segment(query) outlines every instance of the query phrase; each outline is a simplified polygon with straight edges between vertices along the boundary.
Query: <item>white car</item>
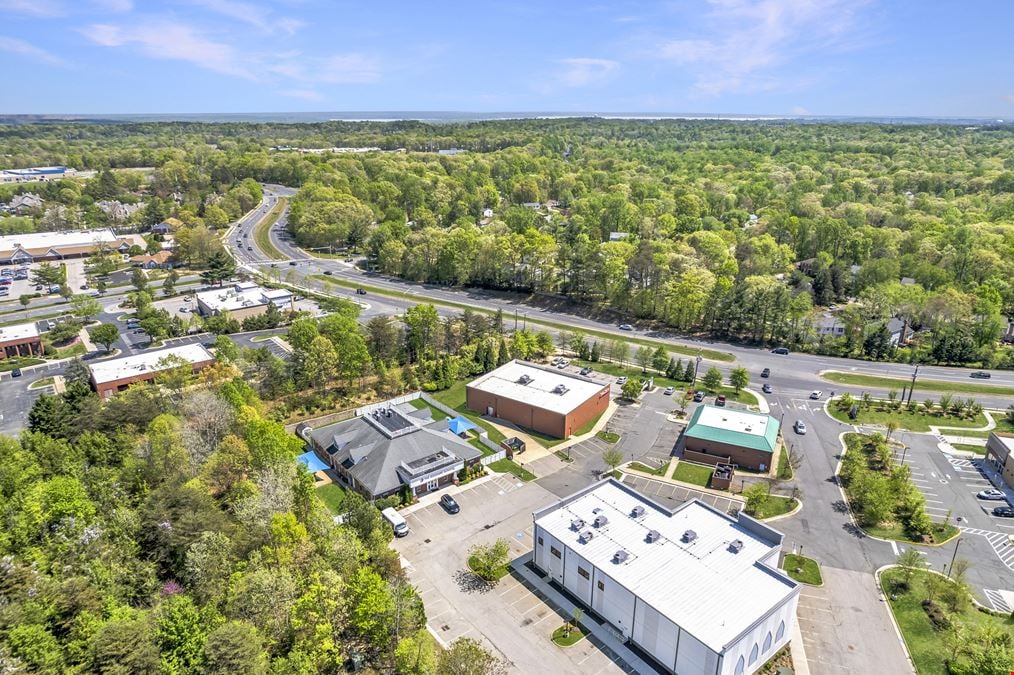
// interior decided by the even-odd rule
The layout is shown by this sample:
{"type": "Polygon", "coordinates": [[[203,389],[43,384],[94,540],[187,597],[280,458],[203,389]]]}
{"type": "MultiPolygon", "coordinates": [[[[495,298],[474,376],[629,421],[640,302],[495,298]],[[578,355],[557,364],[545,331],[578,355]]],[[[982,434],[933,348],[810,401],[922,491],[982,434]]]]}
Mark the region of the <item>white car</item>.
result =
{"type": "Polygon", "coordinates": [[[995,488],[991,488],[980,491],[976,494],[977,498],[983,500],[1006,500],[1006,495],[1001,491],[995,488]]]}
{"type": "Polygon", "coordinates": [[[566,368],[570,363],[568,359],[563,359],[557,364],[557,368],[562,369],[566,368]]]}
{"type": "Polygon", "coordinates": [[[809,398],[813,400],[817,400],[821,399],[822,395],[822,391],[818,390],[813,390],[810,395],[809,398]]]}
{"type": "Polygon", "coordinates": [[[807,430],[804,422],[798,419],[794,424],[794,429],[797,434],[801,435],[805,435],[807,430]]]}

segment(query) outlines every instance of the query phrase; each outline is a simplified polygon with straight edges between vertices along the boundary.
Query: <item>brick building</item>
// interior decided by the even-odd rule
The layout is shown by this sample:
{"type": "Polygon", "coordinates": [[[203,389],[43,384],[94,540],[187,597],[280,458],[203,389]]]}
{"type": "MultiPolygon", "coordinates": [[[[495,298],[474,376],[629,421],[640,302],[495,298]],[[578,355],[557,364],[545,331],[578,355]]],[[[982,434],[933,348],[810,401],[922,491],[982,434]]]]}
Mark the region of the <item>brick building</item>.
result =
{"type": "Polygon", "coordinates": [[[770,468],[780,441],[778,420],[768,415],[722,407],[701,405],[696,408],[676,447],[688,459],[711,464],[728,463],[741,467],[759,471],[766,471],[770,468]]]}
{"type": "Polygon", "coordinates": [[[214,363],[214,357],[202,344],[190,344],[181,346],[141,353],[126,357],[97,362],[90,365],[92,385],[101,398],[105,399],[137,382],[152,382],[159,372],[175,367],[177,358],[190,364],[194,373],[214,363]]]}
{"type": "Polygon", "coordinates": [[[1009,487],[1014,488],[1014,435],[991,432],[986,442],[986,460],[989,465],[998,472],[1004,483],[1009,487]]]}
{"type": "Polygon", "coordinates": [[[8,358],[20,356],[34,356],[43,354],[43,347],[36,323],[26,323],[12,326],[0,327],[0,358],[8,358]]]}
{"type": "Polygon", "coordinates": [[[513,360],[471,382],[466,388],[466,401],[469,409],[481,414],[506,420],[527,429],[558,438],[566,438],[603,413],[609,405],[610,383],[519,360],[513,360]]]}
{"type": "Polygon", "coordinates": [[[144,245],[144,240],[134,235],[117,236],[110,229],[97,229],[93,230],[77,230],[54,232],[41,232],[0,236],[0,263],[7,264],[84,257],[102,249],[125,254],[133,244],[144,245]]]}

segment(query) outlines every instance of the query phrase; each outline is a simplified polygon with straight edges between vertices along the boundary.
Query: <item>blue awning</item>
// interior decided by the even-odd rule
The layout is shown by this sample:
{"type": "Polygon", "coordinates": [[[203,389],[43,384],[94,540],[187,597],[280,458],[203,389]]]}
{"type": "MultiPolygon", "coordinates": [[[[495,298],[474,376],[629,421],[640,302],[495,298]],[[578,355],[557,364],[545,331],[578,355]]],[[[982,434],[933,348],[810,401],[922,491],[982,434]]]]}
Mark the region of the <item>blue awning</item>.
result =
{"type": "Polygon", "coordinates": [[[303,463],[311,473],[326,470],[329,466],[318,457],[314,451],[309,451],[297,457],[297,461],[303,463]]]}
{"type": "Polygon", "coordinates": [[[470,430],[476,429],[476,426],[466,418],[461,416],[458,416],[450,421],[448,427],[451,432],[457,435],[463,434],[470,430]]]}

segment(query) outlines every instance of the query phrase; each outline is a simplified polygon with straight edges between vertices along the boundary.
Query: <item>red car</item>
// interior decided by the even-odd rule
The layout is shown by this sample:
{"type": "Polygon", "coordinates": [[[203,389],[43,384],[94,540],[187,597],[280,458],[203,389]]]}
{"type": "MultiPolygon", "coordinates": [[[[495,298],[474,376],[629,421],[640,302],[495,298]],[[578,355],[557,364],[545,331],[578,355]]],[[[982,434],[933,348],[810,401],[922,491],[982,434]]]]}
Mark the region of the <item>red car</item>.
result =
{"type": "Polygon", "coordinates": [[[718,395],[716,398],[716,405],[722,407],[726,406],[726,396],[724,395],[718,395]]]}

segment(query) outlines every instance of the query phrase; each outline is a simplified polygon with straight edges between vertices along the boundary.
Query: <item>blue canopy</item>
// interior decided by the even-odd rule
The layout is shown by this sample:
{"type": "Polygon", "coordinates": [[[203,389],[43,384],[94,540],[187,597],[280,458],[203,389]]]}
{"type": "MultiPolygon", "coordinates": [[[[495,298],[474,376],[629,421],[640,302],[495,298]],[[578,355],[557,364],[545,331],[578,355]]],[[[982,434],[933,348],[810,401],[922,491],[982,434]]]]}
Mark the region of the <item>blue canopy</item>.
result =
{"type": "Polygon", "coordinates": [[[459,435],[467,432],[467,431],[476,429],[476,426],[466,418],[461,416],[459,416],[450,420],[448,428],[454,434],[459,435]]]}
{"type": "Polygon", "coordinates": [[[319,458],[314,451],[311,450],[297,457],[297,461],[303,463],[311,473],[326,470],[329,466],[319,458]]]}

